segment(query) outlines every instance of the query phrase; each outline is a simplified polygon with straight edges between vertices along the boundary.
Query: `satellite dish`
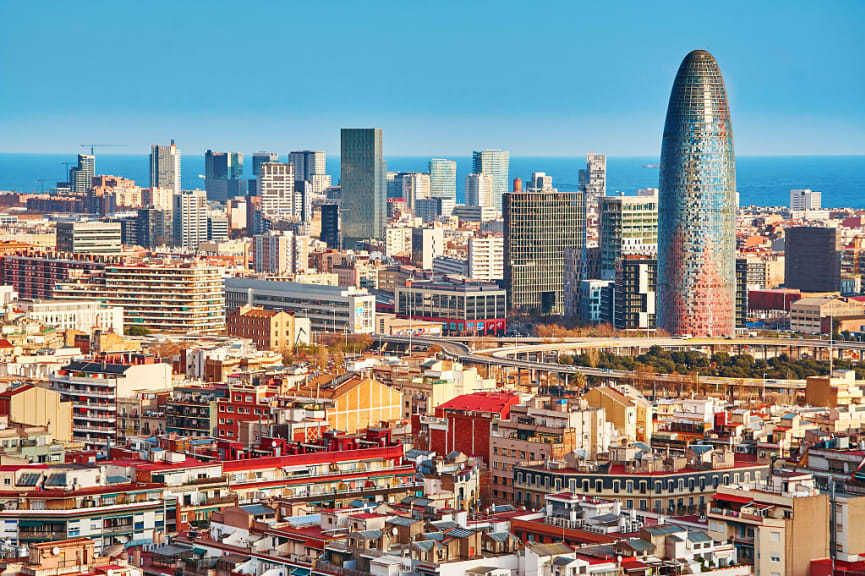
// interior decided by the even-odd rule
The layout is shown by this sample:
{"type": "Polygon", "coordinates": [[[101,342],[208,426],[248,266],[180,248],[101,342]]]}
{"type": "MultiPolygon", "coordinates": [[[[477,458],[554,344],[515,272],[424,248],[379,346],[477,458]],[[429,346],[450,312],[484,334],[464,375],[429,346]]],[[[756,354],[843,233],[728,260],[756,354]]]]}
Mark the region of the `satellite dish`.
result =
{"type": "Polygon", "coordinates": [[[56,556],[59,555],[60,551],[59,547],[55,546],[51,549],[51,551],[52,555],[56,556]]]}
{"type": "Polygon", "coordinates": [[[276,441],[274,439],[271,444],[274,449],[278,445],[276,441]]]}
{"type": "Polygon", "coordinates": [[[393,527],[392,530],[392,534],[393,536],[397,536],[398,535],[398,531],[397,527],[393,527]]]}

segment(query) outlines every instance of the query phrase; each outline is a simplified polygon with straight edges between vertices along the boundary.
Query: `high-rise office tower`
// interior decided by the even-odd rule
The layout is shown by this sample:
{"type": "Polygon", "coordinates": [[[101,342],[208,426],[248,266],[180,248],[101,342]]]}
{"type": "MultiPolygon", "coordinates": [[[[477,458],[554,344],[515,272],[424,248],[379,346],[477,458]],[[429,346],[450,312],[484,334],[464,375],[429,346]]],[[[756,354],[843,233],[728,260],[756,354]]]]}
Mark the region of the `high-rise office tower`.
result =
{"type": "Polygon", "coordinates": [[[208,240],[208,220],[206,191],[197,189],[195,190],[184,190],[174,196],[173,221],[173,242],[175,246],[190,252],[196,251],[201,243],[208,240]]]}
{"type": "Polygon", "coordinates": [[[840,237],[836,228],[803,227],[788,227],[785,232],[785,274],[784,287],[810,292],[836,292],[840,290],[841,248],[840,237]]]}
{"type": "Polygon", "coordinates": [[[181,151],[176,147],[173,138],[169,146],[152,145],[150,157],[150,188],[157,187],[172,189],[175,193],[181,192],[181,151]]]}
{"type": "Polygon", "coordinates": [[[736,276],[735,271],[735,223],[736,201],[735,165],[731,121],[724,82],[718,64],[709,52],[698,50],[688,54],[680,66],[673,85],[663,134],[659,186],[658,270],[657,304],[658,326],[674,334],[690,334],[702,336],[725,336],[735,333],[736,276]]]}
{"type": "Polygon", "coordinates": [[[70,187],[72,193],[86,193],[92,186],[92,180],[95,174],[95,156],[87,154],[78,154],[78,165],[69,170],[70,187]]]}
{"type": "Polygon", "coordinates": [[[468,206],[477,206],[489,208],[493,208],[494,184],[492,175],[483,173],[477,173],[475,174],[470,174],[466,177],[465,184],[465,201],[468,206]]]}
{"type": "Polygon", "coordinates": [[[294,169],[294,176],[297,181],[303,181],[312,182],[314,175],[321,175],[326,173],[326,157],[324,152],[307,150],[303,151],[294,151],[289,153],[288,158],[289,163],[293,165],[294,169]]]}
{"type": "Polygon", "coordinates": [[[394,175],[392,192],[400,194],[396,197],[406,200],[406,205],[410,210],[415,211],[417,200],[428,199],[431,197],[430,191],[431,181],[429,174],[417,172],[401,172],[394,175]]]}
{"type": "Polygon", "coordinates": [[[547,175],[543,172],[533,172],[531,180],[526,188],[530,192],[536,192],[553,190],[552,181],[552,177],[547,175]]]}
{"type": "Polygon", "coordinates": [[[339,204],[335,203],[321,204],[321,225],[320,240],[326,243],[329,249],[340,249],[340,225],[339,204]]]}
{"type": "Polygon", "coordinates": [[[279,156],[277,153],[267,152],[255,152],[252,157],[252,176],[254,176],[247,181],[247,194],[253,196],[258,196],[258,181],[261,171],[261,165],[266,162],[279,162],[279,156]]]}
{"type": "Polygon", "coordinates": [[[616,261],[616,267],[614,277],[614,284],[611,322],[615,328],[622,330],[652,329],[656,328],[657,261],[645,255],[626,255],[616,261]]]}
{"type": "Polygon", "coordinates": [[[258,177],[261,173],[261,164],[268,162],[279,162],[279,156],[277,153],[267,152],[255,152],[252,157],[252,175],[258,177]]]}
{"type": "Polygon", "coordinates": [[[286,218],[291,219],[300,217],[300,203],[296,201],[299,194],[295,190],[295,182],[293,168],[291,164],[272,162],[261,164],[261,173],[259,177],[258,195],[261,199],[261,211],[264,216],[276,218],[286,218]]]}
{"type": "Polygon", "coordinates": [[[512,192],[504,195],[504,283],[509,299],[510,309],[545,314],[562,314],[564,310],[564,276],[565,250],[569,248],[583,250],[585,219],[582,192],[560,192],[552,190],[539,192],[512,192]]]}
{"type": "Polygon", "coordinates": [[[598,198],[606,195],[606,155],[595,153],[589,153],[587,156],[586,168],[578,170],[578,182],[580,189],[586,192],[587,196],[596,200],[598,198]]]}
{"type": "Polygon", "coordinates": [[[493,208],[501,212],[503,204],[502,197],[508,191],[509,175],[509,152],[500,150],[473,151],[473,173],[479,174],[480,173],[492,175],[493,186],[492,193],[493,208]]]}
{"type": "Polygon", "coordinates": [[[382,154],[382,129],[341,129],[341,174],[340,183],[342,195],[342,229],[344,248],[353,249],[357,241],[372,238],[383,239],[386,222],[386,164],[382,154]]]}
{"type": "Polygon", "coordinates": [[[205,184],[208,200],[226,202],[230,197],[242,196],[246,194],[246,181],[241,179],[243,172],[243,154],[235,152],[226,153],[207,150],[205,154],[205,184]]]}
{"type": "Polygon", "coordinates": [[[640,254],[655,259],[657,251],[658,219],[658,196],[641,196],[609,196],[600,198],[601,221],[599,238],[601,279],[612,281],[615,277],[617,259],[625,255],[640,254]]]}
{"type": "Polygon", "coordinates": [[[819,210],[821,207],[821,192],[817,192],[809,189],[794,189],[790,191],[790,210],[819,210]]]}
{"type": "Polygon", "coordinates": [[[429,161],[430,195],[433,198],[446,198],[456,201],[456,162],[451,160],[443,159],[432,159],[429,161]]]}

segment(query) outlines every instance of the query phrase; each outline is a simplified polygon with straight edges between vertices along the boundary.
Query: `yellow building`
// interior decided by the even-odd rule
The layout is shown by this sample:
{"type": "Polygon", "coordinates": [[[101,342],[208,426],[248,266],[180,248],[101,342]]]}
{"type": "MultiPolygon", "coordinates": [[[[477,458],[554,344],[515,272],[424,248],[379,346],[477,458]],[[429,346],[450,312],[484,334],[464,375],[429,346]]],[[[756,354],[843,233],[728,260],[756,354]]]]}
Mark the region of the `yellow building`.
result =
{"type": "Polygon", "coordinates": [[[618,433],[618,443],[628,443],[636,441],[649,442],[652,434],[653,411],[652,406],[646,399],[630,390],[614,388],[609,386],[598,386],[588,391],[583,397],[587,401],[589,406],[605,409],[606,421],[613,424],[618,433]]]}
{"type": "Polygon", "coordinates": [[[299,388],[294,391],[296,395],[328,401],[332,404],[327,411],[328,424],[331,429],[344,431],[351,434],[372,427],[378,426],[385,422],[402,420],[402,392],[375,380],[361,375],[353,375],[348,378],[341,376],[324,383],[312,383],[299,388]]]}
{"type": "Polygon", "coordinates": [[[806,403],[812,406],[833,408],[863,403],[863,391],[856,381],[855,372],[851,370],[835,370],[831,376],[812,376],[807,378],[806,385],[806,403]]]}
{"type": "Polygon", "coordinates": [[[46,427],[54,439],[60,442],[70,442],[72,438],[72,423],[73,407],[71,402],[61,402],[61,396],[58,392],[44,388],[25,385],[0,392],[0,415],[8,416],[9,422],[31,426],[42,426],[46,427]]]}

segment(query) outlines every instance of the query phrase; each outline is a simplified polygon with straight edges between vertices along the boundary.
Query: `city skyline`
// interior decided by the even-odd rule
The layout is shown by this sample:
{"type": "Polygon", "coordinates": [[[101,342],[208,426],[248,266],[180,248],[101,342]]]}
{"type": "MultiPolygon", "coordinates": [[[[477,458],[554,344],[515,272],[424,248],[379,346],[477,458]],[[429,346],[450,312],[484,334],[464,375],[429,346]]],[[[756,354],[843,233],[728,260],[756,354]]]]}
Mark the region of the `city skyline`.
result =
{"type": "MultiPolygon", "coordinates": [[[[464,150],[502,148],[516,155],[581,155],[599,149],[611,156],[655,154],[659,150],[666,88],[676,70],[671,64],[692,48],[708,49],[725,63],[732,107],[736,110],[737,146],[742,155],[865,154],[865,113],[858,104],[865,93],[863,74],[840,74],[865,47],[854,26],[865,14],[863,4],[837,3],[816,14],[806,2],[752,5],[736,2],[719,14],[710,7],[667,8],[661,18],[656,7],[630,3],[622,7],[551,5],[549,10],[522,12],[519,4],[501,3],[493,11],[481,4],[465,6],[444,2],[441,11],[383,2],[374,13],[393,34],[372,37],[353,51],[346,50],[346,40],[371,17],[369,7],[337,2],[327,12],[320,6],[291,6],[292,20],[327,18],[331,43],[314,42],[317,27],[295,27],[289,40],[272,32],[286,6],[274,5],[273,10],[239,15],[245,26],[230,24],[236,48],[219,59],[206,58],[206,48],[230,25],[191,6],[145,12],[109,4],[77,13],[72,5],[39,12],[40,43],[32,43],[21,25],[0,40],[5,53],[27,52],[27,58],[11,59],[0,73],[6,91],[0,96],[1,152],[62,152],[86,141],[126,144],[131,151],[174,137],[187,151],[305,148],[337,151],[339,127],[376,126],[388,133],[388,149],[401,155],[455,156],[464,150]],[[308,82],[283,91],[278,77],[271,97],[245,90],[245,81],[203,93],[201,79],[217,73],[214,67],[237,69],[248,79],[265,73],[272,60],[253,57],[267,50],[310,63],[308,82]],[[61,29],[84,23],[92,27],[123,28],[127,24],[150,30],[151,42],[116,41],[110,50],[91,50],[87,80],[68,64],[61,29]],[[161,70],[173,90],[152,90],[139,80],[164,67],[152,56],[151,45],[172,45],[178,67],[161,70]],[[406,91],[398,73],[434,60],[448,64],[422,89],[406,91]],[[494,43],[502,48],[494,63],[479,68],[471,55],[494,43]],[[114,71],[130,67],[132,88],[118,95],[114,71]],[[544,30],[543,42],[500,42],[540,29],[544,30]],[[382,55],[376,69],[389,71],[384,77],[364,73],[371,55],[382,55]],[[579,26],[581,43],[572,43],[575,21],[601,23],[596,26],[579,26]],[[712,15],[712,28],[686,25],[712,15]],[[388,24],[414,21],[421,25],[401,27],[388,24]],[[353,86],[349,95],[337,86],[353,86]],[[572,74],[572,64],[584,73],[572,74]]],[[[29,5],[6,6],[8,17],[26,24],[38,17],[29,5]]]]}

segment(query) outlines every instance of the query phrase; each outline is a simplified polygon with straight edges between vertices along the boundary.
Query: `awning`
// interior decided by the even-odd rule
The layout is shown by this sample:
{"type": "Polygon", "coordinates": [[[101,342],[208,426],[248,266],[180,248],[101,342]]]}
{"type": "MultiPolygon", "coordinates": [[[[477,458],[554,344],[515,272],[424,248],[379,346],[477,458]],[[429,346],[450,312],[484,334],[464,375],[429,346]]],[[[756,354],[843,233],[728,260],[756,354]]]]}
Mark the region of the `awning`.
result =
{"type": "Polygon", "coordinates": [[[290,575],[293,576],[309,576],[311,572],[310,569],[297,567],[291,570],[290,575]]]}
{"type": "Polygon", "coordinates": [[[722,493],[716,493],[713,497],[714,500],[716,500],[733,503],[746,504],[753,502],[753,498],[722,493]]]}

